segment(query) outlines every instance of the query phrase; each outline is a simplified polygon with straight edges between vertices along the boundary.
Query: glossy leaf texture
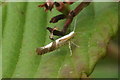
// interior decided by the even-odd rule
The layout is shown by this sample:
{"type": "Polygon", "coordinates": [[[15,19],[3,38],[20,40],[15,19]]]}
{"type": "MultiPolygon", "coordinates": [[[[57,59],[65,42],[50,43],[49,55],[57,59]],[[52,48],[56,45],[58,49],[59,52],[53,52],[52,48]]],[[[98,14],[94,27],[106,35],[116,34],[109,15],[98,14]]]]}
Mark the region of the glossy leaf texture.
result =
{"type": "MultiPolygon", "coordinates": [[[[70,54],[70,50],[68,44],[65,45],[54,51],[41,56],[36,54],[35,50],[36,48],[41,46],[41,47],[47,44],[52,41],[49,38],[49,33],[46,29],[46,27],[57,27],[62,30],[63,25],[65,22],[65,20],[62,20],[57,23],[54,24],[49,22],[51,18],[61,13],[56,10],[57,9],[53,9],[52,12],[48,11],[49,12],[45,12],[43,8],[36,7],[38,6],[38,5],[43,3],[30,2],[20,3],[11,2],[9,3],[5,3],[2,7],[2,23],[3,37],[2,42],[3,40],[3,46],[2,51],[3,49],[2,60],[3,60],[2,65],[3,69],[3,73],[2,77],[7,78],[79,78],[83,77],[88,76],[94,71],[94,68],[98,60],[105,56],[106,50],[107,45],[111,37],[115,35],[118,29],[118,3],[106,2],[102,3],[98,2],[93,2],[87,7],[80,12],[74,19],[71,25],[70,26],[69,30],[73,30],[74,25],[76,26],[76,30],[75,31],[76,35],[74,37],[71,41],[77,45],[80,47],[74,46],[76,45],[71,44],[71,49],[73,53],[71,57],[70,54]],[[75,25],[75,21],[76,19],[76,23],[75,25]]],[[[74,9],[79,3],[77,2],[70,6],[70,9],[74,9]]]]}

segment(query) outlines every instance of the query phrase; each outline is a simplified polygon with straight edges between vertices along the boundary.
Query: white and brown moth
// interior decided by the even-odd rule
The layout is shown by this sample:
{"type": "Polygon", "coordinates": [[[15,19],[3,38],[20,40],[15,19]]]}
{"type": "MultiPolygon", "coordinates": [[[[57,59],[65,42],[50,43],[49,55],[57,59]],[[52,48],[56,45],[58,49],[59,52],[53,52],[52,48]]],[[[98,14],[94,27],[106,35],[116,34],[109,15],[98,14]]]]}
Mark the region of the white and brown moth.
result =
{"type": "Polygon", "coordinates": [[[71,32],[68,34],[54,41],[43,47],[40,47],[36,49],[36,51],[38,54],[39,55],[40,55],[53,51],[62,46],[65,44],[66,44],[74,37],[75,33],[73,30],[72,32],[71,32]]]}
{"type": "MultiPolygon", "coordinates": [[[[36,51],[38,55],[42,55],[49,52],[53,51],[66,44],[69,43],[70,46],[70,41],[75,35],[76,21],[75,19],[75,21],[74,30],[68,34],[62,37],[57,39],[54,41],[43,47],[40,47],[36,49],[36,51]]],[[[72,52],[71,51],[71,53],[72,53],[72,52]]]]}

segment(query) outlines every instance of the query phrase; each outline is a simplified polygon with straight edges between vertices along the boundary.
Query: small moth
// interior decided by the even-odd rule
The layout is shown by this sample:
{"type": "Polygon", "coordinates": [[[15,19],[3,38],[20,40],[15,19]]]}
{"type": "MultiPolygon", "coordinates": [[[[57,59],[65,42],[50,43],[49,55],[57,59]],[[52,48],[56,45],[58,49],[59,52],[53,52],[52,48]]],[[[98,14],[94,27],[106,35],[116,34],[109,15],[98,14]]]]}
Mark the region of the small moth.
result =
{"type": "MultiPolygon", "coordinates": [[[[36,51],[38,55],[42,55],[46,53],[51,52],[57,49],[65,44],[69,43],[69,45],[70,45],[70,41],[75,35],[76,21],[78,19],[75,19],[75,22],[73,31],[66,35],[62,37],[57,39],[54,41],[43,47],[40,47],[36,49],[36,51]]],[[[71,53],[72,55],[72,50],[71,53]]],[[[70,46],[69,46],[69,47],[70,47],[70,46]]]]}
{"type": "Polygon", "coordinates": [[[37,55],[42,55],[49,52],[53,51],[67,43],[74,37],[75,33],[73,30],[72,32],[71,32],[68,34],[60,38],[59,38],[56,40],[43,47],[40,47],[36,49],[36,52],[39,54],[37,55]]]}

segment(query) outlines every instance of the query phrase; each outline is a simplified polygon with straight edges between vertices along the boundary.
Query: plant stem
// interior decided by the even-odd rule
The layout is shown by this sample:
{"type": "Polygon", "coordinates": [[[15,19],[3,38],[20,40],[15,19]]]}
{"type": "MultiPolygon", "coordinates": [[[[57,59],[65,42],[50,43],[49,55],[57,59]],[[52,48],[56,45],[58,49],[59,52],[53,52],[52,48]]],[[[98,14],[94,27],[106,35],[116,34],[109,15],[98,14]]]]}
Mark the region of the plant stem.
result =
{"type": "MultiPolygon", "coordinates": [[[[91,3],[89,2],[81,2],[74,10],[70,11],[68,15],[67,14],[66,19],[67,19],[64,25],[62,30],[61,31],[55,30],[53,31],[53,35],[60,36],[61,36],[65,35],[68,28],[75,16],[79,14],[82,10],[83,9],[91,3]],[[56,34],[56,32],[57,32],[57,33],[56,34]]],[[[51,32],[49,29],[48,30],[51,32]]],[[[54,28],[53,27],[53,29],[54,29],[54,28]]]]}

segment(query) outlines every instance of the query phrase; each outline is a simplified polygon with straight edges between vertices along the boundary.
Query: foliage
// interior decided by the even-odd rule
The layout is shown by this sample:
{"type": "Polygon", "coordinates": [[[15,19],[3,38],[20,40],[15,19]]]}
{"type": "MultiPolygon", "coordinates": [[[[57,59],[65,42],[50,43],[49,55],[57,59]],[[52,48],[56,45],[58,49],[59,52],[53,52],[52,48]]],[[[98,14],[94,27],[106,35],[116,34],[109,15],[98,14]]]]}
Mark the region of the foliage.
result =
{"type": "MultiPolygon", "coordinates": [[[[78,47],[77,47],[73,45],[72,46],[73,55],[71,57],[68,45],[65,45],[59,49],[53,52],[40,56],[36,54],[35,49],[38,47],[43,46],[49,43],[50,41],[49,36],[49,32],[47,32],[46,28],[47,26],[52,27],[56,26],[60,28],[61,29],[64,23],[64,20],[59,22],[55,24],[50,24],[49,22],[50,18],[51,18],[57,14],[61,14],[55,10],[54,8],[52,12],[44,12],[43,8],[39,8],[36,6],[42,3],[35,3],[37,2],[31,3],[32,2],[26,3],[16,3],[10,2],[12,3],[4,3],[2,6],[2,14],[3,46],[3,77],[8,78],[12,77],[15,78],[31,78],[35,77],[42,78],[46,77],[51,78],[61,77],[66,78],[70,77],[74,78],[75,77],[79,78],[88,75],[90,75],[94,68],[98,60],[105,55],[107,45],[110,39],[116,32],[117,31],[118,17],[117,12],[118,14],[118,3],[92,3],[87,7],[76,17],[77,21],[76,28],[76,34],[73,40],[72,41],[76,44],[80,46],[78,47]]],[[[72,8],[70,9],[74,9],[79,3],[75,3],[69,7],[72,8]]],[[[74,20],[71,25],[70,30],[72,31],[73,26],[74,24],[74,20]]]]}

